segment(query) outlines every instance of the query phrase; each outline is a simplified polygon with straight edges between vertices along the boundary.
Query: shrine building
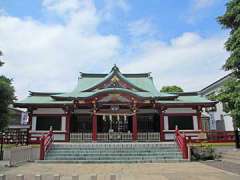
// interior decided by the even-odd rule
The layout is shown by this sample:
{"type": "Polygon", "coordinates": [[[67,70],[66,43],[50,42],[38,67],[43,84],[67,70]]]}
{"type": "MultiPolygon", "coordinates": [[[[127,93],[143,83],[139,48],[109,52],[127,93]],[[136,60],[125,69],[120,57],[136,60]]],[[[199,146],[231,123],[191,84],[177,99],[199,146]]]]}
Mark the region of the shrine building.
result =
{"type": "Polygon", "coordinates": [[[108,74],[103,74],[81,73],[76,87],[70,92],[61,93],[57,92],[31,92],[27,98],[16,102],[14,106],[28,109],[30,132],[32,141],[36,140],[40,137],[42,133],[47,132],[52,126],[55,141],[72,142],[129,142],[133,141],[142,142],[152,142],[174,140],[174,132],[176,125],[183,132],[191,134],[200,132],[202,128],[201,112],[203,108],[214,107],[216,102],[197,95],[197,93],[178,93],[172,94],[159,92],[155,86],[150,73],[132,74],[127,74],[121,73],[118,67],[114,66],[108,74]]]}

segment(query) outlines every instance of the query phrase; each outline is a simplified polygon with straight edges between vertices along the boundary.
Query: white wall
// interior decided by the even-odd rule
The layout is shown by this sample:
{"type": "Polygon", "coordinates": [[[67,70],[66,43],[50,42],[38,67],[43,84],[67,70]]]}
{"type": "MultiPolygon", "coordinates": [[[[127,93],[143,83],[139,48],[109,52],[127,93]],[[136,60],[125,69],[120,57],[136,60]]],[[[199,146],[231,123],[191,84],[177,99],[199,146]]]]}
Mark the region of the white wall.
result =
{"type": "Polygon", "coordinates": [[[191,108],[169,108],[164,112],[169,113],[196,113],[196,110],[194,110],[191,108]]]}
{"type": "Polygon", "coordinates": [[[169,127],[168,116],[164,116],[164,130],[169,130],[169,127]]]}
{"type": "Polygon", "coordinates": [[[210,112],[208,113],[210,117],[210,129],[215,130],[216,130],[216,121],[220,120],[224,120],[225,130],[228,131],[232,131],[234,130],[233,125],[233,120],[231,116],[225,112],[223,110],[223,105],[221,102],[216,104],[216,111],[212,112],[210,112]]]}
{"type": "Polygon", "coordinates": [[[38,109],[33,111],[33,114],[64,114],[65,113],[63,109],[61,108],[38,108],[38,109]]]}
{"type": "Polygon", "coordinates": [[[37,118],[38,117],[34,116],[32,118],[32,131],[36,131],[36,124],[37,118]]]}
{"type": "Polygon", "coordinates": [[[193,116],[193,128],[194,130],[198,130],[198,121],[197,116],[193,116]]]}
{"type": "Polygon", "coordinates": [[[233,131],[234,129],[233,124],[233,120],[231,116],[230,115],[226,115],[224,116],[225,130],[228,131],[233,131]]]}

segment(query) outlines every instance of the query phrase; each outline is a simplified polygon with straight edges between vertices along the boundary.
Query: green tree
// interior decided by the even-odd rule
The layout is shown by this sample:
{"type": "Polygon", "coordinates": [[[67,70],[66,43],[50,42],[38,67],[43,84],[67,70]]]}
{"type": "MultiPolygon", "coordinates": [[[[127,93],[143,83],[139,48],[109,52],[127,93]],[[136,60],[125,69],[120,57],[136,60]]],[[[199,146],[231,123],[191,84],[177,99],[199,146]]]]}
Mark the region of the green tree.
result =
{"type": "Polygon", "coordinates": [[[161,92],[172,93],[183,92],[183,89],[181,87],[174,85],[170,86],[163,86],[160,91],[161,92]]]}
{"type": "Polygon", "coordinates": [[[225,46],[226,50],[230,52],[230,55],[226,61],[224,68],[226,70],[230,70],[234,71],[235,75],[239,78],[240,62],[240,0],[230,0],[226,5],[226,11],[224,15],[219,17],[218,16],[218,21],[222,26],[223,28],[231,30],[230,31],[230,35],[228,39],[225,43],[225,46]]]}
{"type": "MultiPolygon", "coordinates": [[[[4,129],[7,126],[10,115],[8,108],[8,106],[12,103],[15,98],[14,93],[14,87],[12,85],[12,80],[2,75],[0,77],[0,130],[4,129]]],[[[2,60],[1,62],[0,60],[0,66],[4,65],[3,64],[2,60]]],[[[2,56],[2,52],[0,50],[0,57],[2,56]]]]}
{"type": "Polygon", "coordinates": [[[232,72],[232,76],[224,85],[216,95],[216,99],[224,103],[224,109],[225,111],[230,113],[234,120],[235,127],[240,127],[240,0],[230,0],[226,5],[226,10],[223,16],[221,16],[217,18],[219,23],[221,24],[223,28],[228,29],[230,30],[229,37],[227,41],[225,42],[225,46],[226,50],[230,53],[230,55],[227,59],[223,67],[226,71],[228,71],[232,72]]]}

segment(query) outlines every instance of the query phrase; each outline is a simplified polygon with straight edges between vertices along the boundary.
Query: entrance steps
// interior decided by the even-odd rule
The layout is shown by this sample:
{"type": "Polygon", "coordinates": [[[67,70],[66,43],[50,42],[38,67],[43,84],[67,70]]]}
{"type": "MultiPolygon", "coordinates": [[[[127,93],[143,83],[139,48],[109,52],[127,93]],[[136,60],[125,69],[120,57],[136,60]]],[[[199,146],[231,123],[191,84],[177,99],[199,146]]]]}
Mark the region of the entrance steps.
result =
{"type": "Polygon", "coordinates": [[[163,162],[178,162],[187,161],[182,158],[182,155],[179,151],[177,146],[175,142],[157,142],[153,143],[54,143],[52,147],[47,154],[44,160],[37,162],[48,163],[140,163],[163,162]]]}

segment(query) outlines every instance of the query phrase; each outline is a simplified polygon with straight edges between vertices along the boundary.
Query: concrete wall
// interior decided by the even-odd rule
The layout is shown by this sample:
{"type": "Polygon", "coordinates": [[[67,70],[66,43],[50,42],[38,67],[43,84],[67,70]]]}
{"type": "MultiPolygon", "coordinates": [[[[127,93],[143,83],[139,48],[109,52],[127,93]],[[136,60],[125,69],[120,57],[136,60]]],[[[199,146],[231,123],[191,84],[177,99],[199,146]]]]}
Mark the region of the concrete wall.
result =
{"type": "MultiPolygon", "coordinates": [[[[32,151],[33,149],[32,154],[33,160],[38,160],[39,158],[40,152],[40,148],[38,147],[33,147],[32,151]]],[[[10,159],[10,148],[4,148],[4,152],[3,159],[4,160],[6,161],[10,159]]]]}
{"type": "Polygon", "coordinates": [[[194,110],[191,108],[169,108],[164,112],[169,113],[196,113],[196,110],[194,110]]]}

